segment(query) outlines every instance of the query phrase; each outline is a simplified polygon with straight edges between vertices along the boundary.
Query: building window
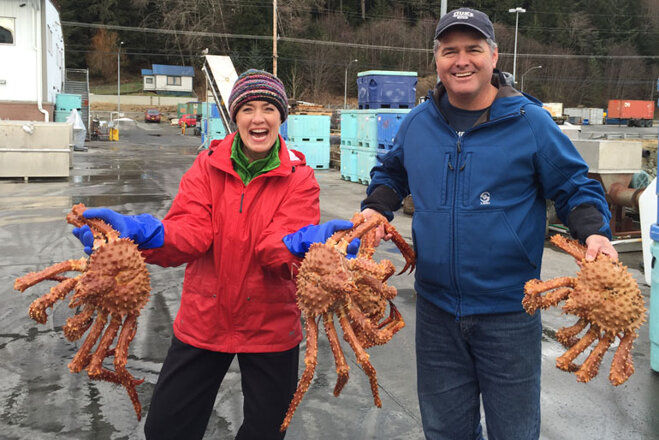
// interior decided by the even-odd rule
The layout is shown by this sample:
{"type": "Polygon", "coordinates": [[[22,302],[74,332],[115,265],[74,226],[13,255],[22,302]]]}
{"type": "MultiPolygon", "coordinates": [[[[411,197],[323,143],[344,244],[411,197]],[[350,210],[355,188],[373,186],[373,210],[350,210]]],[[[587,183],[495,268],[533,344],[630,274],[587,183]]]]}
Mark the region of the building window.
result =
{"type": "Polygon", "coordinates": [[[153,78],[151,77],[146,77],[145,80],[145,84],[153,84],[153,78]]]}
{"type": "Polygon", "coordinates": [[[167,85],[172,85],[179,86],[182,84],[182,80],[180,76],[167,76],[167,85]]]}
{"type": "Polygon", "coordinates": [[[14,44],[15,42],[14,38],[15,32],[15,18],[5,17],[0,17],[0,44],[14,44]]]}

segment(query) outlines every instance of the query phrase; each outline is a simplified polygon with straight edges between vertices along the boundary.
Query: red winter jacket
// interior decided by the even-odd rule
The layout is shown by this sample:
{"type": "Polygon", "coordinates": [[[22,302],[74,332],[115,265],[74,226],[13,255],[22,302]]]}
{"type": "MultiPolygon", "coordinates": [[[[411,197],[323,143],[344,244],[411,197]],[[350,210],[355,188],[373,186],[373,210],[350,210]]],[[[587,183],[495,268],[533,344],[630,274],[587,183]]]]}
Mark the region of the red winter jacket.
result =
{"type": "Polygon", "coordinates": [[[320,218],[319,203],[319,187],[312,168],[306,166],[304,155],[287,149],[280,136],[280,167],[255,177],[246,187],[234,169],[230,157],[234,133],[221,141],[214,141],[209,151],[201,153],[182,178],[177,195],[170,210],[163,220],[165,235],[163,247],[144,251],[147,262],[167,267],[188,263],[185,274],[180,308],[174,323],[174,334],[183,342],[199,348],[230,353],[247,352],[272,352],[288,350],[302,341],[300,314],[295,301],[295,283],[291,275],[292,265],[301,261],[291,254],[282,242],[282,237],[309,224],[317,224],[320,218]]]}

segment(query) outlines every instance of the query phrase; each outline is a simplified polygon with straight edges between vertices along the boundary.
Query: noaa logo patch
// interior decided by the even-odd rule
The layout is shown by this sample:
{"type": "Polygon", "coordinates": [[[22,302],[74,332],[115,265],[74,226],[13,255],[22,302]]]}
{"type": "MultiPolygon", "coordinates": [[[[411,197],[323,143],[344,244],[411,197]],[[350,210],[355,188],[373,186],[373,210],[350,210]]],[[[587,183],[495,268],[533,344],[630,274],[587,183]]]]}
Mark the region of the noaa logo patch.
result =
{"type": "Polygon", "coordinates": [[[482,205],[489,205],[490,203],[490,193],[488,192],[482,192],[479,198],[481,206],[482,205]]]}

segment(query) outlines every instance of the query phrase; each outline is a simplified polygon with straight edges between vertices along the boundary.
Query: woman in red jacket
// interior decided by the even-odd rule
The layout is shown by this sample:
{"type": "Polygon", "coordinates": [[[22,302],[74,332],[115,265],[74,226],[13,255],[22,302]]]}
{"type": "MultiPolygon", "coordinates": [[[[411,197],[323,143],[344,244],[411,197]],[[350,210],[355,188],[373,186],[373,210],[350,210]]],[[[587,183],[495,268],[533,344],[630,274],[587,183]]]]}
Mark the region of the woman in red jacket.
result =
{"type": "MultiPolygon", "coordinates": [[[[178,193],[169,212],[162,221],[148,214],[125,216],[105,208],[89,208],[83,216],[103,219],[138,245],[148,263],[169,267],[187,263],[180,306],[174,325],[172,342],[155,387],[145,425],[147,439],[194,439],[203,437],[220,385],[234,357],[238,357],[244,401],[244,420],[236,439],[279,439],[284,437],[279,428],[296,387],[298,378],[299,344],[302,338],[300,312],[295,303],[295,284],[292,273],[311,243],[326,240],[334,231],[352,227],[349,221],[333,220],[319,226],[319,185],[301,153],[289,150],[278,133],[280,125],[286,118],[288,105],[284,86],[278,78],[264,71],[248,70],[237,78],[229,99],[230,116],[239,129],[221,141],[214,141],[208,151],[201,154],[182,178],[178,193]]],[[[92,252],[93,238],[87,226],[73,231],[85,245],[88,253],[92,252]]]]}

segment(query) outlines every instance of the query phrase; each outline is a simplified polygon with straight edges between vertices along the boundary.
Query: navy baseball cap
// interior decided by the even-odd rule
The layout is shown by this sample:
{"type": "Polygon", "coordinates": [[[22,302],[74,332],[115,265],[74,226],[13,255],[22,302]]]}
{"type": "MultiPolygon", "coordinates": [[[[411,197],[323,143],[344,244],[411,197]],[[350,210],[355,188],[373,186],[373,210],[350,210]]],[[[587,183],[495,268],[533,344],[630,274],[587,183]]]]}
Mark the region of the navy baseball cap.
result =
{"type": "Polygon", "coordinates": [[[493,25],[488,16],[484,13],[480,11],[468,8],[460,8],[449,12],[441,17],[435,31],[434,40],[438,39],[442,33],[452,27],[461,25],[470,27],[480,32],[486,39],[488,38],[495,42],[495,37],[493,25]]]}

